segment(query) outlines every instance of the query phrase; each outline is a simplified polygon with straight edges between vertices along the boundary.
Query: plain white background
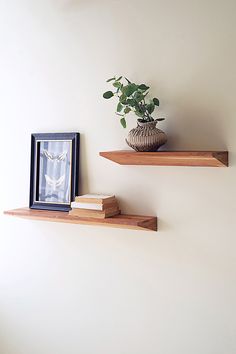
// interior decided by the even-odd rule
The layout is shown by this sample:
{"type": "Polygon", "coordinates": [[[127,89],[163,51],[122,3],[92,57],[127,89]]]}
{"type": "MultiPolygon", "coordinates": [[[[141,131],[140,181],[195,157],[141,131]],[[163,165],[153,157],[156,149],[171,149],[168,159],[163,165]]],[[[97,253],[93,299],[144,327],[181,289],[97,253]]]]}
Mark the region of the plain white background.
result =
{"type": "Polygon", "coordinates": [[[235,168],[236,140],[235,100],[236,82],[236,30],[235,19],[236,3],[232,0],[149,0],[145,1],[105,0],[0,0],[0,79],[1,161],[0,205],[1,209],[0,262],[0,354],[207,354],[234,354],[236,350],[235,330],[236,324],[236,257],[236,172],[235,168]],[[159,216],[159,233],[21,220],[1,215],[3,210],[27,205],[29,188],[30,134],[34,132],[80,131],[81,135],[80,193],[115,193],[124,212],[159,216]],[[110,87],[104,81],[115,74],[128,76],[131,80],[151,85],[151,94],[160,98],[161,105],[158,115],[167,117],[159,126],[169,135],[167,149],[228,149],[230,153],[230,168],[205,168],[120,166],[98,156],[99,151],[127,148],[124,139],[130,129],[135,126],[135,117],[130,116],[127,130],[123,129],[114,113],[116,101],[104,101],[101,94],[110,87]]]}

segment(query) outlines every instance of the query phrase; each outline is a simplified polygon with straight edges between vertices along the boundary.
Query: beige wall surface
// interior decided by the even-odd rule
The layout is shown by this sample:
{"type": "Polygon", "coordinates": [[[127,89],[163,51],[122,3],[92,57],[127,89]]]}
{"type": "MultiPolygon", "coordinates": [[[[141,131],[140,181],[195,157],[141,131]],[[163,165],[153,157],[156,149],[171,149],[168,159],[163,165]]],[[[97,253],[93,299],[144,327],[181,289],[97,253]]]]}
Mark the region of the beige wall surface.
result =
{"type": "Polygon", "coordinates": [[[0,117],[1,121],[0,246],[0,354],[236,354],[236,303],[236,112],[236,24],[235,20],[236,4],[235,0],[40,0],[0,0],[0,117]],[[79,131],[81,135],[81,155],[80,192],[116,193],[124,212],[159,216],[159,233],[21,220],[1,215],[3,210],[28,205],[30,137],[31,132],[79,131]],[[127,75],[131,80],[150,84],[152,96],[159,97],[161,104],[159,115],[168,118],[159,125],[169,136],[168,149],[228,149],[230,153],[230,168],[217,168],[120,166],[98,156],[99,151],[127,148],[124,139],[130,129],[135,126],[135,117],[129,116],[127,130],[123,129],[114,113],[116,102],[103,100],[102,93],[110,87],[104,80],[115,74],[127,75]]]}

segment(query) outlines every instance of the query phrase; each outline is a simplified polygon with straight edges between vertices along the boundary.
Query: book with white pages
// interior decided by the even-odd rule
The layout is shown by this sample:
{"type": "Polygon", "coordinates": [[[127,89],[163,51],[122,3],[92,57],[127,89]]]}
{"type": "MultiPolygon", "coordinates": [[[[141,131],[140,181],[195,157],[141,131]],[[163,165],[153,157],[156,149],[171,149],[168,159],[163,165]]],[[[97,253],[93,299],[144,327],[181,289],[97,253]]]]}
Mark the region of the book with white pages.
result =
{"type": "Polygon", "coordinates": [[[75,197],[75,201],[78,203],[101,204],[111,203],[115,201],[116,199],[114,195],[95,194],[86,194],[84,195],[83,195],[75,197]]]}
{"type": "Polygon", "coordinates": [[[91,203],[73,202],[71,204],[71,208],[76,209],[80,209],[95,210],[102,211],[109,208],[116,206],[118,206],[118,204],[115,200],[115,202],[108,203],[104,205],[104,204],[91,203]]]}

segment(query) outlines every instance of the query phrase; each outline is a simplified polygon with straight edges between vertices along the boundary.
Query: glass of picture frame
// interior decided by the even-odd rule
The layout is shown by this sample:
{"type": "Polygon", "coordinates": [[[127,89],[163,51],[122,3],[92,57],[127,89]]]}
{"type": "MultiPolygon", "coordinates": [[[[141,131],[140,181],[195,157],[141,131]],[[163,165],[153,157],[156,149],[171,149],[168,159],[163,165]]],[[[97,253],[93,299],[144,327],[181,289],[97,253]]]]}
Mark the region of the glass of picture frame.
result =
{"type": "Polygon", "coordinates": [[[79,132],[74,133],[47,133],[31,134],[31,163],[30,186],[30,196],[29,207],[32,209],[53,210],[62,211],[69,211],[71,203],[78,194],[79,153],[79,132]]]}

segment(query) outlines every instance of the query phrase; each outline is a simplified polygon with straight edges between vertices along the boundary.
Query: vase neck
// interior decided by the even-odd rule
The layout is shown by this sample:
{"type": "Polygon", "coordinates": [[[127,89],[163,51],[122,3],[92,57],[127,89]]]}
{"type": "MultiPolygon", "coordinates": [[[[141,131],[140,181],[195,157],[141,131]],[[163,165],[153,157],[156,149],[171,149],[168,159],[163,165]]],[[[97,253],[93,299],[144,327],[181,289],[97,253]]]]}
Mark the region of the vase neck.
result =
{"type": "Polygon", "coordinates": [[[143,122],[137,121],[138,126],[142,127],[146,127],[155,128],[157,123],[157,120],[153,120],[155,121],[147,122],[143,122]]]}

